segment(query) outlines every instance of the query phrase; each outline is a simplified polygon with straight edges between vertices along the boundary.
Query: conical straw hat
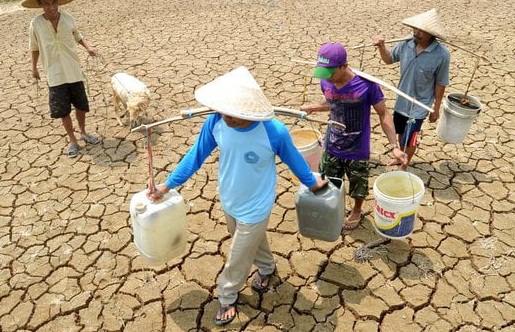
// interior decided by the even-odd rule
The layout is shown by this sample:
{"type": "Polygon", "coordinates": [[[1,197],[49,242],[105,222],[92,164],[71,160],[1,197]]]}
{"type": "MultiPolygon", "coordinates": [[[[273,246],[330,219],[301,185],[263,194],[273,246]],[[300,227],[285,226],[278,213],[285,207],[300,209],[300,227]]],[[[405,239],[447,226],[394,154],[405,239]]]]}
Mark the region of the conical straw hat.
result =
{"type": "MultiPolygon", "coordinates": [[[[41,6],[38,2],[37,0],[24,0],[21,2],[21,6],[27,8],[41,8],[41,6]]],[[[58,0],[58,5],[63,5],[73,1],[74,0],[58,0]]]]}
{"type": "Polygon", "coordinates": [[[426,32],[434,36],[443,40],[445,39],[445,32],[443,27],[439,20],[437,9],[433,8],[421,14],[419,14],[405,19],[401,22],[406,25],[426,32]]]}
{"type": "Polygon", "coordinates": [[[195,97],[198,102],[220,113],[242,119],[253,121],[262,121],[274,118],[274,111],[272,106],[251,74],[246,67],[241,66],[221,76],[199,88],[195,92],[195,97]]]}

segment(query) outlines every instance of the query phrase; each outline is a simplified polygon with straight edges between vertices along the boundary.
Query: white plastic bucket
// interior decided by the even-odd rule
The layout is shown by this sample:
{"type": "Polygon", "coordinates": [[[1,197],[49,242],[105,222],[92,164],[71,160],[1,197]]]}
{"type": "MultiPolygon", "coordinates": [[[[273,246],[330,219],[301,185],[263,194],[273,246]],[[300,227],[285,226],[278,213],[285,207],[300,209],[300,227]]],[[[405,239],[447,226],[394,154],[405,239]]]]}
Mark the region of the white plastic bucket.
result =
{"type": "Polygon", "coordinates": [[[302,155],[303,155],[309,166],[312,171],[318,172],[319,163],[322,155],[323,150],[322,143],[322,137],[319,131],[313,129],[305,128],[292,130],[290,133],[294,144],[302,155]]]}
{"type": "Polygon", "coordinates": [[[462,94],[456,93],[452,93],[447,96],[443,102],[443,111],[437,125],[436,132],[437,136],[441,138],[444,142],[455,144],[462,143],[469,131],[475,118],[477,117],[481,110],[481,103],[477,98],[462,94]],[[465,98],[469,101],[468,105],[462,105],[461,100],[465,98]]]}
{"type": "Polygon", "coordinates": [[[402,239],[412,234],[414,226],[416,214],[425,191],[424,184],[419,177],[411,173],[403,171],[392,171],[380,175],[376,180],[373,187],[375,198],[374,218],[376,231],[381,235],[388,238],[397,239],[402,239]]]}

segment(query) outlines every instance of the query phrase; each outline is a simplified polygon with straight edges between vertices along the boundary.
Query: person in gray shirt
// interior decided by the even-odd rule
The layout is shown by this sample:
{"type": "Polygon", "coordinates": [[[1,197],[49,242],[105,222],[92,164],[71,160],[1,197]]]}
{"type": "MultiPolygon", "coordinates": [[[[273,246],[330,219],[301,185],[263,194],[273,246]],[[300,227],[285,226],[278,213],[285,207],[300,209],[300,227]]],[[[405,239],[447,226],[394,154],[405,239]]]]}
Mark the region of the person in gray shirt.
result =
{"type": "MultiPolygon", "coordinates": [[[[394,123],[400,147],[408,155],[408,164],[400,165],[401,170],[406,170],[409,163],[414,155],[419,141],[418,137],[424,120],[428,115],[431,123],[438,121],[441,103],[444,96],[446,86],[449,84],[449,74],[450,54],[446,47],[437,40],[445,38],[444,30],[439,21],[437,12],[434,8],[426,12],[406,19],[402,23],[413,28],[413,38],[396,44],[389,51],[386,47],[383,36],[376,36],[373,43],[377,48],[382,59],[387,64],[400,62],[400,77],[398,88],[405,93],[429,107],[433,107],[434,112],[430,113],[426,110],[418,106],[401,96],[397,97],[394,108],[394,123]]],[[[389,165],[397,165],[397,160],[390,160],[389,165]]]]}

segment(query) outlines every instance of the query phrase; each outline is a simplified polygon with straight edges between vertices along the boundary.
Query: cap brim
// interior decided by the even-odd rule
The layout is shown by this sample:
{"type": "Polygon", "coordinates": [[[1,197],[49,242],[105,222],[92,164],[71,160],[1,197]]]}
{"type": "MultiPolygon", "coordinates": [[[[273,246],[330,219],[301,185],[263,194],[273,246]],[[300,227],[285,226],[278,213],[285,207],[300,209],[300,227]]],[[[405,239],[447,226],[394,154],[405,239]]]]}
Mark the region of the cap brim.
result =
{"type": "Polygon", "coordinates": [[[321,67],[317,66],[313,72],[312,76],[316,78],[324,79],[328,79],[333,75],[336,70],[336,68],[321,67]]]}

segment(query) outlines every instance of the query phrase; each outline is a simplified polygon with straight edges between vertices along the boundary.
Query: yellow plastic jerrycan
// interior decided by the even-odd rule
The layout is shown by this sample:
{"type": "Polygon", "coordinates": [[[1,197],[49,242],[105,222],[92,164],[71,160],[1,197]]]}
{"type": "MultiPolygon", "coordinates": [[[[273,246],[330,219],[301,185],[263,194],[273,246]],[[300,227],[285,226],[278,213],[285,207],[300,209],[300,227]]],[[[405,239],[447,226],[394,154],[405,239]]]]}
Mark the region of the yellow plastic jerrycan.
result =
{"type": "Polygon", "coordinates": [[[140,254],[149,262],[153,264],[163,264],[185,252],[187,241],[186,208],[183,197],[176,190],[172,189],[158,202],[152,202],[146,197],[147,190],[140,191],[133,196],[130,203],[130,214],[132,222],[134,242],[140,254]]]}

